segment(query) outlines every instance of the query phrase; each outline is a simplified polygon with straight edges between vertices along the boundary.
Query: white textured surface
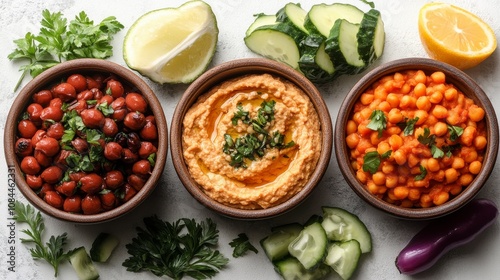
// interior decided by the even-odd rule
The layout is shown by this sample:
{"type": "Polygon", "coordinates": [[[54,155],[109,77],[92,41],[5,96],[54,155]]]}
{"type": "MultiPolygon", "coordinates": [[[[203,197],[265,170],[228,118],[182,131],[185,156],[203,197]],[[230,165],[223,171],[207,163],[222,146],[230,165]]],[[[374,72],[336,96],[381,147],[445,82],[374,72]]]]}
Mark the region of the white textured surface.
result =
{"type": "MultiPolygon", "coordinates": [[[[125,246],[136,235],[135,227],[142,226],[142,218],[154,214],[170,221],[183,217],[192,217],[198,219],[213,218],[220,229],[219,249],[230,259],[229,265],[214,279],[279,279],[258,244],[259,240],[269,233],[270,227],[292,222],[304,222],[311,214],[320,214],[320,206],[325,205],[342,207],[357,214],[367,225],[373,236],[373,252],[362,257],[353,279],[478,279],[499,279],[500,269],[498,262],[500,255],[500,225],[498,221],[476,240],[447,254],[431,269],[415,277],[399,275],[393,261],[398,253],[426,222],[413,222],[392,218],[369,207],[353,193],[343,179],[333,154],[327,173],[310,198],[294,211],[270,220],[248,222],[231,220],[206,210],[186,192],[176,175],[169,156],[162,180],[152,196],[132,213],[109,223],[87,226],[69,224],[45,216],[46,237],[67,232],[69,237],[68,249],[84,245],[88,248],[97,234],[105,230],[120,237],[121,244],[112,256],[109,263],[97,265],[102,279],[158,279],[150,273],[135,274],[127,271],[121,264],[127,257],[125,246]],[[227,244],[241,232],[245,232],[260,251],[258,255],[251,253],[237,260],[231,257],[231,247],[227,244]]],[[[154,9],[178,6],[184,2],[179,0],[164,1],[98,0],[78,1],[71,0],[23,1],[0,0],[0,62],[1,68],[0,91],[0,151],[3,146],[3,131],[9,108],[16,95],[12,90],[19,76],[19,64],[10,62],[6,57],[15,47],[12,41],[23,36],[27,31],[38,32],[42,9],[60,11],[70,20],[83,9],[96,22],[112,14],[126,26],[114,39],[114,55],[111,60],[123,65],[121,44],[127,29],[140,15],[154,9]]],[[[273,14],[288,1],[207,0],[216,14],[220,31],[218,48],[211,66],[233,59],[256,56],[247,49],[243,41],[245,30],[253,20],[253,15],[260,13],[273,14]]],[[[417,21],[418,10],[426,1],[379,0],[374,2],[384,18],[386,29],[386,48],[383,56],[376,64],[406,57],[426,57],[418,36],[417,21]]],[[[7,270],[9,241],[7,187],[7,169],[3,153],[0,153],[0,239],[0,279],[53,279],[53,269],[42,261],[33,261],[26,246],[19,242],[22,226],[18,225],[13,233],[16,237],[15,252],[15,273],[7,270]]],[[[500,110],[500,57],[498,52],[478,67],[467,71],[487,93],[497,110],[500,110]]],[[[339,105],[349,90],[363,74],[350,77],[344,76],[328,84],[319,87],[329,107],[332,121],[336,120],[339,105]]],[[[471,1],[449,1],[474,12],[491,25],[498,37],[500,33],[499,2],[495,0],[471,1]]],[[[187,85],[161,86],[147,81],[157,93],[162,104],[169,124],[176,104],[187,85]]],[[[500,206],[500,192],[498,187],[500,168],[496,167],[491,178],[479,196],[492,198],[500,206]]],[[[60,266],[60,279],[76,279],[75,274],[67,263],[60,266]]],[[[321,1],[302,1],[302,6],[307,10],[313,4],[321,1]]],[[[368,6],[359,1],[342,1],[352,3],[367,10],[368,6]]],[[[26,202],[20,193],[16,192],[16,199],[26,202]]]]}

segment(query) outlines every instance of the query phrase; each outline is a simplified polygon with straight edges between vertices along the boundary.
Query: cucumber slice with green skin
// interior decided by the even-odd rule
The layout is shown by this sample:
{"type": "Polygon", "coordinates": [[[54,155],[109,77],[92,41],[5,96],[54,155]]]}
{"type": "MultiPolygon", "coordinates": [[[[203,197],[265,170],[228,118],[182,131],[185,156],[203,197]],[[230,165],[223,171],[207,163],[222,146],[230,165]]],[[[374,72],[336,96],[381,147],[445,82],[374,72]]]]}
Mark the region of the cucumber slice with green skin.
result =
{"type": "Polygon", "coordinates": [[[281,259],[289,255],[288,249],[288,245],[299,235],[303,228],[303,226],[297,223],[290,224],[284,225],[273,228],[271,234],[260,241],[261,246],[268,257],[273,262],[281,259]]]}
{"type": "Polygon", "coordinates": [[[335,22],[339,19],[344,19],[352,23],[356,24],[361,22],[365,13],[353,5],[347,4],[336,3],[332,4],[323,4],[325,3],[312,6],[307,15],[304,25],[306,29],[310,31],[310,33],[318,33],[322,35],[326,38],[330,35],[330,31],[335,22]]]}
{"type": "Polygon", "coordinates": [[[360,24],[354,24],[344,19],[338,19],[333,26],[329,36],[325,42],[325,50],[329,55],[333,63],[336,67],[336,70],[343,74],[356,74],[365,69],[367,65],[365,63],[361,58],[358,52],[358,46],[357,35],[360,28],[360,24]]]}
{"type": "Polygon", "coordinates": [[[327,256],[325,259],[325,263],[331,267],[332,267],[335,272],[337,272],[342,279],[346,280],[350,278],[357,267],[358,262],[361,255],[361,251],[359,242],[353,239],[348,241],[342,242],[334,242],[330,244],[327,250],[327,256]]]}
{"type": "Polygon", "coordinates": [[[315,33],[309,35],[301,42],[300,46],[302,53],[298,63],[300,71],[311,81],[317,83],[321,83],[331,81],[335,76],[335,68],[329,56],[325,51],[325,40],[323,36],[315,33]]]}
{"type": "Polygon", "coordinates": [[[358,53],[360,54],[361,58],[366,64],[370,64],[382,55],[385,43],[385,37],[384,24],[379,10],[372,9],[364,15],[363,19],[360,24],[359,32],[357,33],[358,49],[358,53]]]}
{"type": "Polygon", "coordinates": [[[273,25],[267,25],[259,27],[253,31],[250,35],[246,36],[244,40],[247,47],[254,52],[265,57],[285,63],[298,70],[298,62],[300,58],[300,54],[299,45],[305,36],[305,33],[296,28],[292,25],[284,23],[278,23],[273,25]]]}
{"type": "Polygon", "coordinates": [[[310,270],[306,270],[302,264],[294,257],[288,257],[276,263],[275,264],[276,271],[286,280],[315,280],[322,279],[326,276],[331,273],[331,269],[327,264],[321,263],[317,268],[310,270]]]}
{"type": "Polygon", "coordinates": [[[372,248],[372,242],[371,235],[366,226],[357,216],[343,209],[334,207],[322,207],[323,213],[323,221],[321,225],[325,229],[328,239],[334,241],[348,241],[354,239],[359,242],[362,253],[370,252],[372,248]]]}
{"type": "Polygon", "coordinates": [[[283,8],[278,11],[276,15],[277,21],[286,23],[290,23],[307,34],[310,32],[304,27],[305,19],[308,13],[303,9],[301,8],[300,4],[288,3],[283,8]]]}
{"type": "Polygon", "coordinates": [[[116,248],[119,243],[119,241],[117,237],[113,235],[106,233],[100,233],[94,241],[90,250],[90,256],[93,261],[100,262],[106,262],[115,248],[116,248]]]}
{"type": "Polygon", "coordinates": [[[274,15],[257,14],[256,17],[255,21],[250,25],[245,34],[245,36],[246,36],[250,35],[253,31],[259,27],[267,25],[272,25],[276,23],[276,16],[274,15]]]}
{"type": "Polygon", "coordinates": [[[328,242],[327,236],[325,230],[319,222],[315,222],[310,225],[305,227],[300,233],[298,237],[292,241],[289,245],[288,250],[291,255],[299,260],[299,262],[303,265],[305,269],[311,269],[318,266],[323,260],[326,254],[326,250],[328,242]]]}
{"type": "Polygon", "coordinates": [[[99,278],[99,274],[90,257],[87,253],[84,246],[77,248],[68,253],[68,257],[69,261],[73,267],[80,280],[94,280],[99,278]]]}

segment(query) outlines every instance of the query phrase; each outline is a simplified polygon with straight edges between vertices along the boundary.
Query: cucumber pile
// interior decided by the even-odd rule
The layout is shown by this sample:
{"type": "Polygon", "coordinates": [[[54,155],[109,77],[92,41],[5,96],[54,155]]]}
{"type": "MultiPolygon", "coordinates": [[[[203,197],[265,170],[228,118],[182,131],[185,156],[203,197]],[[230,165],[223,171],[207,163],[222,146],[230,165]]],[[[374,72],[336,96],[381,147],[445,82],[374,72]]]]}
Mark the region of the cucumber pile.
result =
{"type": "Polygon", "coordinates": [[[337,3],[331,4],[319,4],[312,6],[308,13],[298,4],[288,3],[274,15],[259,14],[247,30],[244,39],[246,46],[255,53],[287,64],[303,73],[312,82],[321,83],[330,81],[341,75],[353,75],[361,72],[382,55],[384,49],[385,39],[384,23],[378,10],[372,9],[365,13],[353,5],[337,3]]]}
{"type": "Polygon", "coordinates": [[[362,221],[355,215],[343,209],[334,207],[323,207],[323,216],[314,215],[303,225],[295,223],[279,226],[271,229],[271,234],[260,241],[261,246],[278,273],[286,280],[293,279],[322,279],[334,271],[343,279],[349,279],[356,269],[361,254],[370,252],[372,248],[371,235],[362,221]]]}

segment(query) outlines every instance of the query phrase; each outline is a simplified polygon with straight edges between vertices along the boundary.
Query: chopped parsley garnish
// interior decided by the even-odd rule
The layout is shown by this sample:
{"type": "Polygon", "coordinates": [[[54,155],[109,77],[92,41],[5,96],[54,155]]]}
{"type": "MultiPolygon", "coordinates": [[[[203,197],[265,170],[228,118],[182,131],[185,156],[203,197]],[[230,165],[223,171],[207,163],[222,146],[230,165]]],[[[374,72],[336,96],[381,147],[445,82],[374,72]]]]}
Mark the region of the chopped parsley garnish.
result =
{"type": "Polygon", "coordinates": [[[432,153],[433,158],[440,158],[444,156],[444,152],[438,147],[436,145],[436,140],[435,142],[436,135],[432,134],[430,134],[430,129],[426,127],[425,129],[424,127],[424,134],[418,136],[418,141],[423,144],[428,146],[431,150],[431,155],[432,153]]]}
{"type": "Polygon", "coordinates": [[[370,130],[378,131],[378,137],[381,138],[383,133],[383,130],[386,129],[387,123],[386,117],[383,111],[379,110],[374,110],[369,118],[370,120],[369,125],[368,123],[367,128],[372,129],[370,130]]]}
{"type": "Polygon", "coordinates": [[[380,155],[377,151],[368,152],[364,155],[363,162],[363,171],[372,173],[373,174],[377,172],[382,160],[390,157],[392,153],[392,149],[380,155]]]}
{"type": "Polygon", "coordinates": [[[292,141],[285,143],[284,140],[285,136],[278,131],[268,132],[269,124],[274,118],[274,112],[275,100],[270,101],[263,101],[258,109],[256,118],[251,119],[248,112],[244,110],[240,102],[237,106],[237,110],[231,120],[233,125],[237,125],[239,120],[246,124],[251,125],[253,132],[233,139],[229,134],[224,134],[224,139],[223,152],[231,156],[230,165],[237,168],[240,167],[246,168],[245,159],[254,160],[258,157],[263,157],[266,149],[273,148],[283,149],[291,147],[296,144],[292,141]]]}
{"type": "Polygon", "coordinates": [[[114,113],[114,109],[111,106],[111,105],[106,102],[103,102],[96,106],[97,109],[103,113],[103,115],[107,117],[113,114],[114,113]]]}
{"type": "Polygon", "coordinates": [[[450,140],[454,142],[463,134],[464,129],[458,126],[447,125],[450,136],[450,140]]]}
{"type": "Polygon", "coordinates": [[[405,122],[406,124],[403,131],[404,135],[404,136],[408,136],[413,134],[414,132],[414,127],[416,123],[419,119],[419,117],[415,117],[414,119],[410,119],[405,122]]]}
{"type": "Polygon", "coordinates": [[[427,171],[426,168],[421,165],[419,166],[420,172],[420,174],[414,177],[415,182],[416,181],[420,181],[423,180],[426,176],[427,175],[427,171]]]}

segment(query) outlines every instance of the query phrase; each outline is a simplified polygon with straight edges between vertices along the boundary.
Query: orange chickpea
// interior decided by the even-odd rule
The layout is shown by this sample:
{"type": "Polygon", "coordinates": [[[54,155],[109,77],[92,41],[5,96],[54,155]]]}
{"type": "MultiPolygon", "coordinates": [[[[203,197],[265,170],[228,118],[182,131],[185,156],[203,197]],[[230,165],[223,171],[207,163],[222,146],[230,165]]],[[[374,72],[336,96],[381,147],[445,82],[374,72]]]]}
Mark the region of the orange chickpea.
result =
{"type": "Polygon", "coordinates": [[[463,132],[460,138],[462,144],[467,146],[471,146],[477,134],[477,131],[475,127],[471,126],[467,126],[463,131],[463,132]]]}
{"type": "Polygon", "coordinates": [[[425,84],[423,83],[418,83],[414,88],[414,92],[415,96],[419,98],[425,96],[426,94],[426,90],[427,88],[425,84]]]}
{"type": "Polygon", "coordinates": [[[346,133],[348,135],[354,133],[357,131],[357,125],[355,121],[351,120],[348,120],[346,128],[347,126],[346,133]]]}
{"type": "Polygon", "coordinates": [[[439,171],[440,170],[440,166],[438,160],[434,158],[429,158],[427,161],[426,167],[428,171],[435,172],[439,171]]]}
{"type": "Polygon", "coordinates": [[[459,173],[456,169],[452,168],[448,168],[450,169],[445,170],[446,183],[452,183],[459,179],[459,173]]]}
{"type": "Polygon", "coordinates": [[[445,83],[445,80],[446,78],[444,73],[440,71],[438,71],[431,74],[431,78],[433,81],[433,82],[441,84],[445,83]]]}
{"type": "Polygon", "coordinates": [[[431,114],[435,116],[436,118],[440,119],[447,118],[448,116],[448,111],[444,106],[440,105],[434,105],[436,106],[432,109],[431,114]]]}
{"type": "Polygon", "coordinates": [[[449,193],[447,192],[441,191],[433,197],[433,203],[436,205],[440,205],[448,201],[449,199],[449,193]]]}
{"type": "Polygon", "coordinates": [[[427,79],[426,75],[425,74],[422,70],[418,70],[414,78],[415,80],[415,82],[420,83],[426,83],[427,79]]]}
{"type": "Polygon", "coordinates": [[[363,105],[369,105],[372,101],[373,103],[374,97],[374,95],[372,94],[365,93],[361,95],[360,100],[363,105]]]}
{"type": "Polygon", "coordinates": [[[393,108],[388,112],[387,116],[387,120],[392,123],[395,124],[399,123],[403,121],[404,117],[401,113],[401,110],[397,108],[393,108]]]}
{"type": "Polygon", "coordinates": [[[469,165],[469,172],[475,175],[479,174],[479,173],[481,170],[482,164],[481,162],[476,160],[476,161],[471,162],[469,165]]]}
{"type": "Polygon", "coordinates": [[[406,95],[402,97],[400,103],[400,108],[405,109],[410,109],[415,107],[416,101],[415,97],[409,96],[410,95],[406,95]]]}
{"type": "Polygon", "coordinates": [[[438,91],[436,91],[432,93],[429,97],[429,101],[434,104],[440,103],[442,101],[443,97],[443,96],[442,92],[438,91]]]}
{"type": "Polygon", "coordinates": [[[389,141],[389,145],[390,145],[392,150],[396,150],[400,148],[403,144],[403,140],[399,135],[395,134],[394,134],[392,135],[391,135],[388,141],[389,141]]]}
{"type": "Polygon", "coordinates": [[[377,172],[372,175],[372,179],[375,184],[380,186],[385,185],[386,181],[386,175],[382,172],[378,171],[380,172],[377,172]]]}
{"type": "Polygon", "coordinates": [[[443,122],[437,122],[434,126],[433,134],[434,134],[439,137],[445,135],[447,132],[448,131],[447,124],[443,122]]]}
{"type": "Polygon", "coordinates": [[[350,133],[346,138],[346,142],[349,148],[354,149],[358,145],[360,141],[360,137],[359,134],[355,133],[350,133]]]}
{"type": "Polygon", "coordinates": [[[474,105],[469,108],[468,116],[472,121],[477,122],[481,121],[484,117],[485,116],[485,112],[484,109],[481,108],[476,105],[474,105]]]}
{"type": "Polygon", "coordinates": [[[395,108],[399,106],[400,100],[400,99],[397,94],[393,93],[389,93],[387,96],[386,101],[390,104],[392,108],[395,108]]]}
{"type": "Polygon", "coordinates": [[[458,93],[456,89],[454,88],[449,88],[444,92],[444,96],[446,100],[450,101],[454,100],[458,97],[458,93]]]}
{"type": "Polygon", "coordinates": [[[400,200],[406,199],[408,197],[409,193],[409,189],[407,187],[401,186],[399,186],[394,188],[394,195],[400,200]]]}
{"type": "Polygon", "coordinates": [[[482,136],[477,136],[474,140],[474,145],[477,150],[481,150],[485,148],[487,143],[487,141],[486,137],[482,136]]]}
{"type": "Polygon", "coordinates": [[[459,182],[461,186],[467,186],[472,182],[474,178],[472,174],[468,173],[461,175],[459,179],[459,182]]]}

